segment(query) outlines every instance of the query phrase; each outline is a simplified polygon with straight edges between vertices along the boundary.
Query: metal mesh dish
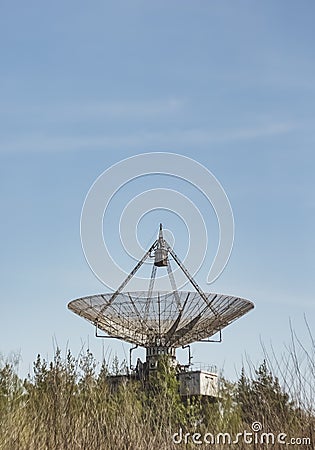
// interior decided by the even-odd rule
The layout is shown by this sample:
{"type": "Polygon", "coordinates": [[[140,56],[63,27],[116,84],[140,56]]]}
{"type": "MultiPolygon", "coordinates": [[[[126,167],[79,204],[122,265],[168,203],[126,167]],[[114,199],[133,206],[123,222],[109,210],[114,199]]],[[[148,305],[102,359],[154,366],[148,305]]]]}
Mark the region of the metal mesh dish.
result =
{"type": "Polygon", "coordinates": [[[203,297],[197,292],[184,291],[174,292],[161,292],[153,291],[148,298],[148,292],[139,291],[137,292],[121,292],[112,300],[113,294],[109,293],[90,296],[71,301],[67,306],[70,310],[91,322],[108,335],[144,347],[150,347],[155,345],[175,347],[180,347],[202,339],[209,338],[252,309],[254,305],[251,301],[238,297],[228,295],[211,293],[204,293],[203,297]]]}

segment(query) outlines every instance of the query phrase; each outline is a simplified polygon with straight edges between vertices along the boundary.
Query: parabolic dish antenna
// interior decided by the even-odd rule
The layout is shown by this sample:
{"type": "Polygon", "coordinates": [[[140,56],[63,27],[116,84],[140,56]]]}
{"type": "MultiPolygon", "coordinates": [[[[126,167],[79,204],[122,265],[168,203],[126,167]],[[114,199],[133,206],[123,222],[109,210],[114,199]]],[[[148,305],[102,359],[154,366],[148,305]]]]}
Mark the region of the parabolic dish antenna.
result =
{"type": "Polygon", "coordinates": [[[202,297],[198,292],[180,291],[176,294],[172,292],[152,292],[150,299],[145,291],[119,293],[113,302],[110,301],[113,294],[101,294],[80,298],[69,303],[69,309],[96,325],[110,336],[144,347],[161,346],[181,347],[212,336],[246,313],[254,307],[253,303],[242,298],[221,294],[205,293],[202,297]]]}
{"type": "Polygon", "coordinates": [[[70,310],[94,324],[96,328],[106,333],[107,337],[117,338],[147,349],[147,361],[160,355],[164,354],[175,357],[175,348],[186,346],[194,342],[207,340],[237,319],[245,314],[255,306],[252,302],[243,298],[220,294],[210,293],[204,293],[170,246],[163,237],[162,225],[160,225],[159,236],[135,267],[114,293],[107,293],[80,298],[72,301],[67,305],[70,310]],[[129,292],[123,291],[127,284],[148,258],[154,256],[150,281],[147,291],[129,292]],[[183,272],[195,291],[178,291],[176,285],[171,266],[171,260],[176,263],[183,272]],[[158,268],[166,268],[170,281],[171,291],[153,291],[156,274],[158,268]]]}

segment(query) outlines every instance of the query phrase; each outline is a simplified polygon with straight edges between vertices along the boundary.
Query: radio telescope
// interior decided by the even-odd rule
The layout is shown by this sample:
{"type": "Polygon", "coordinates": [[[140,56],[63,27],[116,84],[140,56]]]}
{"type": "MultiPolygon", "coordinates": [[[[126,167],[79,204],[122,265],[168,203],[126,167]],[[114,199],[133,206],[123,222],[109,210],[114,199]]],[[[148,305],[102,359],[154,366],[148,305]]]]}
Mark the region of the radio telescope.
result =
{"type": "MultiPolygon", "coordinates": [[[[92,323],[96,328],[96,336],[99,329],[106,333],[105,337],[116,338],[146,349],[145,372],[149,372],[156,369],[161,355],[167,355],[171,361],[176,362],[175,355],[176,348],[189,346],[193,342],[201,341],[211,342],[210,338],[219,332],[221,341],[221,331],[234,321],[245,314],[254,307],[252,302],[243,298],[227,295],[203,292],[195,280],[190,274],[163,236],[161,223],[158,237],[134,268],[114,293],[108,293],[83,297],[72,301],[67,305],[70,310],[92,323]],[[151,256],[152,260],[152,271],[147,291],[128,292],[124,289],[139,269],[151,256]],[[195,290],[191,291],[181,291],[177,289],[171,265],[171,261],[177,265],[195,290]],[[158,268],[167,271],[171,287],[171,291],[158,291],[153,289],[158,268]]],[[[189,366],[191,358],[189,352],[189,366]]]]}

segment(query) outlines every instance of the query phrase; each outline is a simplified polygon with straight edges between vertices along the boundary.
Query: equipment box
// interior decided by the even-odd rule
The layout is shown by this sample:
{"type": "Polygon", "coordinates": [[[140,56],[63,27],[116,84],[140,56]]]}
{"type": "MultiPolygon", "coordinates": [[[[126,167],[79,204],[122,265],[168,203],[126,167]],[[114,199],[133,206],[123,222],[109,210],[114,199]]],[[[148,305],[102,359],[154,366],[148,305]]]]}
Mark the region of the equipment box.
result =
{"type": "Polygon", "coordinates": [[[196,371],[190,371],[179,373],[180,393],[181,396],[192,396],[196,395],[216,397],[218,396],[218,378],[217,374],[201,370],[196,371]]]}

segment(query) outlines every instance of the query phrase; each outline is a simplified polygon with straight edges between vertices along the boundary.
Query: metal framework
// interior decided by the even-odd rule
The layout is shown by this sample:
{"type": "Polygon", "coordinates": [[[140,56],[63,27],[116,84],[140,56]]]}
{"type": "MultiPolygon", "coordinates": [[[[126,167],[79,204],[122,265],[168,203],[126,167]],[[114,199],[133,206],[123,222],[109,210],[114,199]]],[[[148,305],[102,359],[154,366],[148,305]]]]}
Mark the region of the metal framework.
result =
{"type": "Polygon", "coordinates": [[[157,347],[165,349],[182,347],[196,341],[212,341],[208,339],[219,332],[221,341],[221,330],[242,316],[254,307],[253,303],[245,299],[228,295],[209,293],[204,293],[167,242],[163,239],[162,225],[160,225],[159,237],[151,246],[131,272],[115,292],[90,296],[71,301],[68,306],[70,310],[94,324],[96,328],[106,333],[108,337],[117,338],[148,349],[157,347]],[[148,291],[128,292],[123,291],[130,280],[154,251],[154,261],[148,291]],[[196,291],[178,291],[171,267],[169,255],[174,260],[196,291]],[[154,283],[158,267],[166,267],[170,281],[171,291],[154,291],[154,283]]]}
{"type": "Polygon", "coordinates": [[[178,292],[180,307],[177,303],[173,292],[163,292],[153,291],[149,303],[144,291],[137,292],[126,292],[117,294],[113,303],[111,299],[113,294],[101,294],[80,298],[69,303],[69,309],[88,320],[110,336],[144,347],[160,346],[180,347],[201,340],[209,338],[249,311],[254,306],[251,302],[242,298],[227,295],[210,293],[204,294],[207,302],[197,292],[185,291],[178,292]],[[217,312],[217,316],[211,311],[214,307],[217,312]],[[208,307],[211,301],[213,308],[208,307]],[[107,305],[105,312],[100,314],[104,309],[107,305]]]}

